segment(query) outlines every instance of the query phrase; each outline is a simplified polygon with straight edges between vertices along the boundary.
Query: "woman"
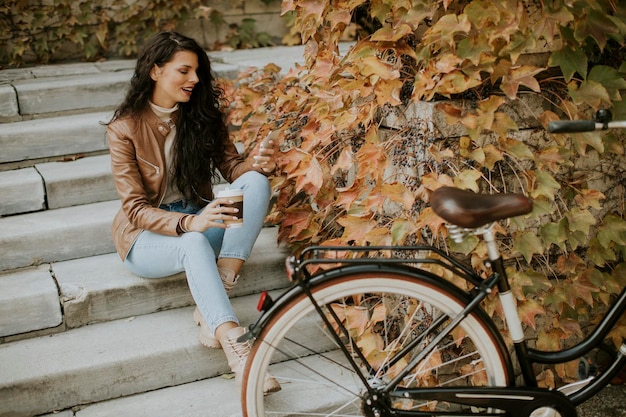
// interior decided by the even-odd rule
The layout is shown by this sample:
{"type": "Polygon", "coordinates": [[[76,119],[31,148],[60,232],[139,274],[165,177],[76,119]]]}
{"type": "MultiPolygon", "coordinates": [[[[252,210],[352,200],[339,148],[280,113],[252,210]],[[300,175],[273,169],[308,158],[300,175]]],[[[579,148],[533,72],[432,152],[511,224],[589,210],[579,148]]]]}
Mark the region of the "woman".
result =
{"type": "MultiPolygon", "coordinates": [[[[115,112],[107,130],[114,180],[122,205],[112,224],[112,233],[115,246],[126,267],[137,275],[148,278],[161,278],[185,270],[190,290],[197,306],[194,319],[201,325],[199,339],[206,346],[223,348],[239,385],[249,349],[249,343],[238,343],[236,339],[244,333],[231,306],[227,293],[235,284],[241,268],[262,228],[270,197],[270,188],[267,176],[275,170],[272,144],[259,148],[251,160],[245,160],[237,151],[229,136],[220,107],[223,92],[215,84],[207,55],[194,40],[174,32],[160,32],[150,39],[140,53],[127,95],[115,112]],[[237,215],[237,209],[223,206],[230,200],[213,198],[212,181],[219,178],[219,173],[235,188],[244,189],[244,227],[230,228],[223,222],[237,215]]],[[[280,387],[275,379],[267,377],[266,392],[277,391],[280,387]]]]}

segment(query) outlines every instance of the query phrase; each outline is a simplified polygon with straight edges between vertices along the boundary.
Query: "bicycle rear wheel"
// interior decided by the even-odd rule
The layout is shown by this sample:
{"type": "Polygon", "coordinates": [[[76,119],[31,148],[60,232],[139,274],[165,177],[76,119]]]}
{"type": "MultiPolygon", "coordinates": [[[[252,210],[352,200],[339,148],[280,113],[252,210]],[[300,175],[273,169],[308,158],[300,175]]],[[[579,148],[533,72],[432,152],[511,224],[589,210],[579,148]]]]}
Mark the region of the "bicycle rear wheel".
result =
{"type": "MultiPolygon", "coordinates": [[[[246,366],[242,394],[244,417],[278,416],[369,416],[364,379],[369,386],[382,386],[395,377],[443,328],[434,329],[431,323],[444,318],[444,325],[465,306],[464,295],[446,282],[405,272],[386,271],[350,273],[334,277],[311,287],[311,292],[328,318],[331,308],[349,333],[340,335],[341,343],[347,347],[358,367],[354,368],[332,335],[340,326],[327,327],[305,294],[294,297],[268,321],[255,341],[246,366]],[[282,391],[266,396],[262,395],[264,376],[269,373],[277,378],[282,387],[282,391]],[[391,365],[391,357],[417,338],[417,343],[399,360],[391,365]]],[[[408,388],[446,386],[506,386],[510,379],[509,357],[500,337],[494,332],[482,310],[477,310],[465,319],[401,380],[400,386],[408,388]]],[[[390,409],[433,411],[459,411],[463,406],[435,401],[418,401],[390,396],[382,400],[390,409]]]]}

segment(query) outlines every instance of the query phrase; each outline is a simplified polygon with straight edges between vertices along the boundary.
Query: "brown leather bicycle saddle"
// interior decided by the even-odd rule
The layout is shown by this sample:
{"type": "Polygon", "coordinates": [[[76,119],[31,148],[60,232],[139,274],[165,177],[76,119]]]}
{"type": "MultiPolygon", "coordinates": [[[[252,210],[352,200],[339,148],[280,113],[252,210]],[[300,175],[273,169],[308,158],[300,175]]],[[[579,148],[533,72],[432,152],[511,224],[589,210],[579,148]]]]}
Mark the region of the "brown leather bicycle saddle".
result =
{"type": "Polygon", "coordinates": [[[441,187],[431,194],[430,202],[434,212],[449,223],[466,228],[476,228],[495,221],[526,214],[532,211],[533,204],[532,200],[522,195],[513,193],[491,194],[481,194],[452,187],[441,187]]]}

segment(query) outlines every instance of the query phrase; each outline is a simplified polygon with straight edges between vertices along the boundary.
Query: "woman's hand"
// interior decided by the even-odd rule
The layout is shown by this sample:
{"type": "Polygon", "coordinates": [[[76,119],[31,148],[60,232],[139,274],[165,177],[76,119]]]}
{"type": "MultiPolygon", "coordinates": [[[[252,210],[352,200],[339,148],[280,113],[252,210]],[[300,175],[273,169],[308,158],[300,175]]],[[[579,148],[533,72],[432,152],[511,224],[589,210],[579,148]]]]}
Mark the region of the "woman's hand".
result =
{"type": "Polygon", "coordinates": [[[258,155],[254,156],[255,163],[254,161],[253,167],[257,168],[261,168],[264,172],[268,173],[273,172],[276,168],[276,164],[274,156],[275,152],[275,142],[274,138],[277,136],[277,132],[271,132],[266,139],[264,139],[259,148],[258,155]]]}
{"type": "Polygon", "coordinates": [[[237,219],[238,209],[226,205],[234,203],[227,197],[225,198],[218,198],[209,203],[201,212],[195,215],[190,215],[185,225],[187,231],[203,232],[212,227],[225,228],[229,227],[222,221],[226,220],[237,219]]]}

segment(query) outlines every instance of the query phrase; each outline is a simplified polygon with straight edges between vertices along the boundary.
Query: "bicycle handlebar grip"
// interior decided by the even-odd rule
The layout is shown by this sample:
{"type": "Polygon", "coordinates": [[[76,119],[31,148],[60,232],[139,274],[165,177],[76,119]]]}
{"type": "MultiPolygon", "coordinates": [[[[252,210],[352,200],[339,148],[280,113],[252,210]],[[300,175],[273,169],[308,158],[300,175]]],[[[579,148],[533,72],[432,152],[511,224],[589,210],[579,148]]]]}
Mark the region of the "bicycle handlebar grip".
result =
{"type": "Polygon", "coordinates": [[[561,121],[557,121],[549,122],[548,127],[548,133],[573,133],[594,131],[596,128],[596,122],[593,120],[563,120],[561,121]]]}

